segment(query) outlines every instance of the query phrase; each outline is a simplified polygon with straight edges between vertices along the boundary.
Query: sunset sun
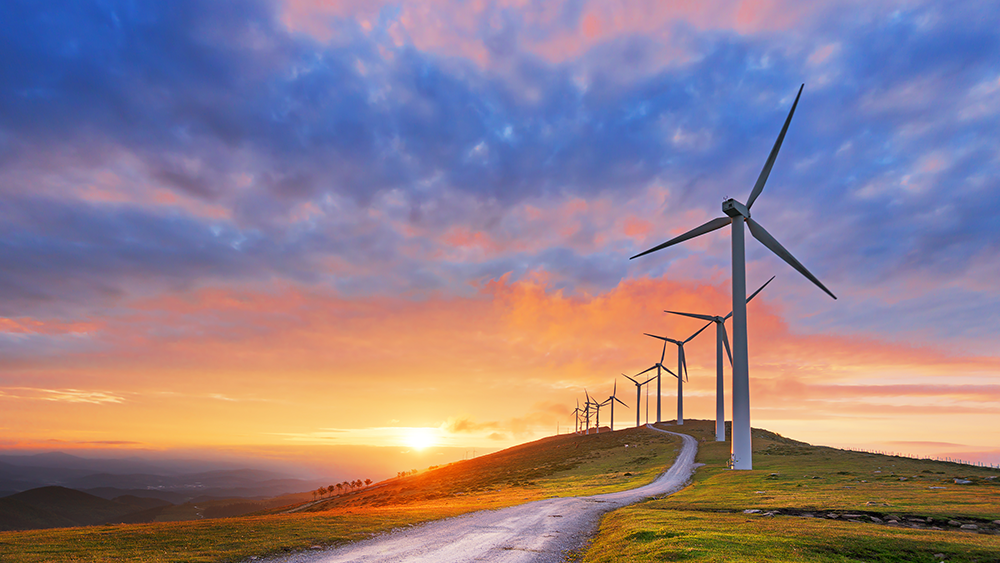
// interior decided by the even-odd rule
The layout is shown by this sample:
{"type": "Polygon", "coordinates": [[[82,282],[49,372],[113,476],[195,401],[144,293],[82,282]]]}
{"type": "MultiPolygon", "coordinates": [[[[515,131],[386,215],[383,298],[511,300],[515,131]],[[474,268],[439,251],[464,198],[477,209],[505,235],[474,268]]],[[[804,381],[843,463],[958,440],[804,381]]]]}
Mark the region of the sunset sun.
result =
{"type": "Polygon", "coordinates": [[[407,433],[404,440],[408,446],[416,450],[422,450],[428,447],[434,446],[436,442],[435,432],[433,428],[410,428],[407,433]]]}

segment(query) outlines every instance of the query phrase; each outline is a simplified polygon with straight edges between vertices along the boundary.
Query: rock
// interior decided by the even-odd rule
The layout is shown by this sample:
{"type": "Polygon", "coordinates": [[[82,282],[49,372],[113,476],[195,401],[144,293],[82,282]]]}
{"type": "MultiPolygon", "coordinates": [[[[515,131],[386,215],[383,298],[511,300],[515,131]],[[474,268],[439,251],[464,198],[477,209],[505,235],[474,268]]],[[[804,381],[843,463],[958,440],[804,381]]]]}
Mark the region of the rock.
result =
{"type": "Polygon", "coordinates": [[[883,520],[879,518],[874,516],[870,516],[869,518],[873,521],[871,522],[879,523],[883,523],[883,520]]]}
{"type": "Polygon", "coordinates": [[[949,525],[954,526],[960,526],[961,524],[960,522],[953,520],[949,520],[948,523],[949,525]]]}
{"type": "Polygon", "coordinates": [[[937,553],[932,556],[935,558],[940,559],[944,559],[945,557],[946,556],[942,553],[937,553]]]}
{"type": "Polygon", "coordinates": [[[932,526],[927,529],[939,531],[943,531],[944,529],[940,527],[936,526],[932,526]]]}
{"type": "Polygon", "coordinates": [[[742,512],[745,514],[756,514],[761,513],[761,509],[747,509],[742,512]]]}
{"type": "Polygon", "coordinates": [[[888,514],[884,516],[886,519],[899,521],[901,518],[900,516],[892,514],[888,514]]]}
{"type": "Polygon", "coordinates": [[[772,517],[776,514],[775,513],[770,511],[762,514],[761,516],[766,517],[772,517]]]}
{"type": "Polygon", "coordinates": [[[324,549],[320,546],[318,545],[314,545],[309,548],[309,549],[314,550],[320,550],[324,549]]]}
{"type": "Polygon", "coordinates": [[[897,520],[891,519],[886,522],[886,523],[890,525],[898,525],[899,523],[897,520]]]}
{"type": "Polygon", "coordinates": [[[814,514],[810,513],[803,513],[799,516],[804,517],[811,518],[815,517],[814,514]]]}
{"type": "Polygon", "coordinates": [[[906,481],[909,479],[906,477],[899,477],[899,481],[906,481]]]}
{"type": "Polygon", "coordinates": [[[856,519],[861,517],[863,515],[857,514],[843,514],[842,516],[843,518],[852,519],[856,519]]]}
{"type": "Polygon", "coordinates": [[[929,489],[944,489],[947,487],[939,486],[930,486],[929,489]]]}
{"type": "Polygon", "coordinates": [[[963,479],[955,478],[957,479],[954,479],[955,484],[971,484],[972,482],[971,480],[963,479]]]}
{"type": "Polygon", "coordinates": [[[770,473],[769,476],[771,477],[775,477],[780,475],[777,473],[770,473]]]}
{"type": "Polygon", "coordinates": [[[829,518],[834,519],[838,518],[839,516],[838,514],[834,513],[828,513],[826,516],[829,518]]]}
{"type": "Polygon", "coordinates": [[[978,525],[974,524],[964,524],[960,526],[961,529],[968,530],[977,530],[979,529],[978,525]]]}
{"type": "Polygon", "coordinates": [[[995,525],[1000,525],[1000,520],[994,520],[993,523],[995,525]]]}

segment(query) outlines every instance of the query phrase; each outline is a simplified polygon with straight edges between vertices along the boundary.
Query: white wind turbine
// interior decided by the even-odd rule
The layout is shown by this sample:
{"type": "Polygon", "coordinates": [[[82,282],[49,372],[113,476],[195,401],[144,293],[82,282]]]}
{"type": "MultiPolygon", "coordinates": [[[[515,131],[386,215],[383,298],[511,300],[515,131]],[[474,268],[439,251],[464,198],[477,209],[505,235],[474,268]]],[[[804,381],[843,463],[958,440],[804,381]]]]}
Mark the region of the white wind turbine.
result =
{"type": "Polygon", "coordinates": [[[615,382],[612,395],[603,403],[605,404],[610,403],[611,409],[611,417],[610,428],[613,433],[614,430],[614,403],[617,402],[626,408],[630,408],[627,405],[616,397],[617,387],[617,379],[615,382]]]}
{"type": "MultiPolygon", "coordinates": [[[[636,402],[637,408],[636,417],[636,427],[640,427],[640,416],[641,394],[641,388],[655,379],[655,376],[648,379],[641,383],[631,377],[626,375],[623,373],[622,375],[631,381],[636,385],[637,400],[636,402]]],[[[647,423],[648,421],[648,399],[647,401],[647,423]]]]}
{"type": "Polygon", "coordinates": [[[578,398],[576,406],[573,412],[575,421],[575,433],[579,433],[580,413],[582,412],[579,407],[579,403],[578,398]]]}
{"type": "MultiPolygon", "coordinates": [[[[683,412],[683,383],[688,380],[688,375],[684,345],[693,339],[713,323],[709,322],[703,327],[685,340],[681,341],[668,338],[647,333],[644,334],[653,338],[659,339],[664,341],[664,352],[667,342],[677,345],[678,349],[678,372],[675,374],[669,370],[667,371],[676,377],[678,382],[677,399],[677,425],[684,425],[683,412]]],[[[658,395],[657,400],[657,422],[661,422],[660,411],[660,398],[658,395]]],[[[653,367],[662,366],[659,364],[653,367]]]]}
{"type": "MultiPolygon", "coordinates": [[[[717,395],[716,408],[716,441],[725,441],[724,410],[724,380],[722,351],[724,346],[732,365],[732,356],[725,327],[725,321],[732,316],[732,311],[724,317],[670,311],[663,311],[669,313],[714,322],[717,328],[717,374],[716,391],[717,395]]],[[[774,279],[774,275],[746,300],[747,304],[774,279]]]]}
{"type": "Polygon", "coordinates": [[[634,256],[630,260],[648,254],[732,224],[732,290],[734,331],[733,338],[733,408],[732,469],[752,470],[752,452],[750,423],[747,336],[744,223],[746,223],[752,236],[832,297],[837,299],[827,288],[758,223],[751,218],[750,208],[762,191],[772,168],[802,91],[801,86],[790,112],[745,205],[731,198],[723,202],[722,209],[726,216],[714,219],[694,229],[634,256]]]}

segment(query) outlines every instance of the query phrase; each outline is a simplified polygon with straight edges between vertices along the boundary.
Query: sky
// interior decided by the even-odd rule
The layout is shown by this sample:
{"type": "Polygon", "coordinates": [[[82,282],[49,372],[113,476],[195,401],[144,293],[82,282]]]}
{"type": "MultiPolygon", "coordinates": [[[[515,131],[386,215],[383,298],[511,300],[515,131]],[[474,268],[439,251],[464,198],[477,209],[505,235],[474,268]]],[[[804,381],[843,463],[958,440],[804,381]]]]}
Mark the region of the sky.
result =
{"type": "MultiPolygon", "coordinates": [[[[634,423],[635,387],[622,377],[652,365],[662,348],[643,331],[684,339],[702,326],[664,309],[723,315],[730,310],[730,239],[725,229],[633,261],[628,257],[720,215],[724,198],[746,200],[801,84],[805,87],[767,186],[753,208],[754,217],[838,296],[831,299],[752,238],[746,238],[748,289],[777,277],[748,307],[752,424],[813,443],[1000,461],[1000,103],[1000,5],[985,2],[724,0],[698,2],[554,0],[39,2],[0,3],[0,331],[0,449],[15,451],[228,451],[283,456],[366,457],[443,447],[454,458],[566,431],[578,398],[618,394],[630,407],[616,409],[616,425],[634,423]]],[[[689,343],[685,417],[714,419],[715,348],[711,329],[689,343]]],[[[675,418],[675,381],[663,380],[664,419],[675,418]]]]}

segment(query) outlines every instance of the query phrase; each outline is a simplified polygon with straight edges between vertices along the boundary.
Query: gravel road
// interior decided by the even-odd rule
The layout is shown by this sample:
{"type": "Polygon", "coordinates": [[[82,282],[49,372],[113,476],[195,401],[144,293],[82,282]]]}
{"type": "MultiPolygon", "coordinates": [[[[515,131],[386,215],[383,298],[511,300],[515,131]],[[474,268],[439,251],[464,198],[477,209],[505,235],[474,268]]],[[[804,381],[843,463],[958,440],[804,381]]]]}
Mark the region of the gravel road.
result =
{"type": "Polygon", "coordinates": [[[631,490],[587,497],[552,498],[497,510],[482,511],[433,522],[331,549],[300,553],[262,560],[268,563],[428,562],[443,563],[479,561],[496,563],[561,562],[569,551],[581,548],[596,530],[601,516],[608,511],[654,496],[672,493],[683,487],[693,473],[697,442],[693,437],[648,427],[652,430],[680,436],[683,440],[682,448],[674,464],[650,484],[631,490]]]}

